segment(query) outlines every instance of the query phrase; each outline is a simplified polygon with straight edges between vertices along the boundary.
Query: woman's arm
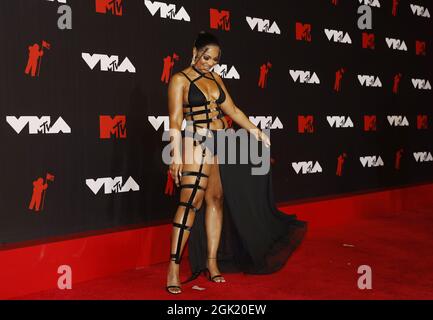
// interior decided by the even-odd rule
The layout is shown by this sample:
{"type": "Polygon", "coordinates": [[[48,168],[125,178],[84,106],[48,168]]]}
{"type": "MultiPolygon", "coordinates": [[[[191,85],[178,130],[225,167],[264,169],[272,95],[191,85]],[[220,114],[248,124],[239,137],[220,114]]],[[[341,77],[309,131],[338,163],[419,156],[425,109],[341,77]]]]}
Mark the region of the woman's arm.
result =
{"type": "Polygon", "coordinates": [[[182,154],[181,141],[182,143],[181,129],[183,118],[183,96],[184,80],[181,75],[176,74],[171,77],[168,87],[168,100],[169,122],[169,130],[170,138],[173,148],[173,162],[170,166],[170,172],[177,186],[179,184],[179,180],[182,170],[182,154]]]}
{"type": "Polygon", "coordinates": [[[247,130],[252,134],[259,140],[263,140],[266,146],[270,146],[270,141],[269,137],[265,134],[256,126],[252,123],[249,119],[234,103],[220,76],[217,73],[213,72],[213,75],[224,91],[226,98],[224,102],[220,106],[223,112],[236,122],[238,125],[247,130]]]}

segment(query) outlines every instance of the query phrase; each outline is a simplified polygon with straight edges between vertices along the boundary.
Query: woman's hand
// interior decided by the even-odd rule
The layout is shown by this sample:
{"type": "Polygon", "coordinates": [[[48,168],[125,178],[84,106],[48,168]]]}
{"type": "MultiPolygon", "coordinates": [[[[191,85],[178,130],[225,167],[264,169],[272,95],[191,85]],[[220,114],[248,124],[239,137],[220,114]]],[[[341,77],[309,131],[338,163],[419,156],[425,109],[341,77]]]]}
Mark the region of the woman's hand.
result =
{"type": "Polygon", "coordinates": [[[254,136],[255,136],[258,141],[263,141],[263,142],[267,148],[268,147],[271,145],[270,139],[264,132],[259,129],[253,129],[252,131],[254,136]]]}
{"type": "Polygon", "coordinates": [[[174,163],[170,164],[169,168],[171,176],[173,179],[177,187],[179,187],[182,174],[183,164],[178,162],[172,162],[174,163]]]}

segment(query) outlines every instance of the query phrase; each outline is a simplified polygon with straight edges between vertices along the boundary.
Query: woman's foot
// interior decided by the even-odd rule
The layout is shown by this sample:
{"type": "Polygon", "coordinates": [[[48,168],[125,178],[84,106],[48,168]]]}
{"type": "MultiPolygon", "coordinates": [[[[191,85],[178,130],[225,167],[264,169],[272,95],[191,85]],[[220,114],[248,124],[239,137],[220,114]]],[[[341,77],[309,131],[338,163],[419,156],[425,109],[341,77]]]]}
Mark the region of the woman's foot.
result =
{"type": "Polygon", "coordinates": [[[219,271],[217,264],[217,259],[215,258],[208,258],[207,261],[207,269],[209,273],[209,280],[219,283],[226,282],[226,281],[219,271]]]}
{"type": "Polygon", "coordinates": [[[174,294],[179,294],[182,292],[181,289],[181,283],[179,277],[179,264],[177,264],[173,261],[170,261],[169,264],[167,275],[167,284],[166,289],[169,293],[174,294]]]}

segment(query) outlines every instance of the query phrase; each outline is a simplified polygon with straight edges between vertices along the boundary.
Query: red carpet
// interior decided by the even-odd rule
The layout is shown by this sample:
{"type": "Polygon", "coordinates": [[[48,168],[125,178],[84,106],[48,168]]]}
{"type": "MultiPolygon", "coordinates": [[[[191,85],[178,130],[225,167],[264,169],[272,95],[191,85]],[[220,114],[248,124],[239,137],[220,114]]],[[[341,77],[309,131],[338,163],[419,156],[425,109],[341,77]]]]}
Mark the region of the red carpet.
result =
{"type": "MultiPolygon", "coordinates": [[[[124,272],[113,276],[75,284],[71,290],[50,290],[21,297],[18,299],[279,299],[433,299],[433,210],[427,209],[355,218],[338,225],[325,225],[316,221],[310,221],[308,234],[302,245],[289,260],[284,269],[277,273],[264,276],[255,276],[239,274],[227,274],[226,278],[228,282],[224,284],[211,283],[202,277],[193,283],[183,286],[184,293],[178,296],[170,295],[164,291],[166,264],[158,264],[139,270],[124,272]],[[369,265],[372,269],[372,290],[359,290],[357,284],[359,275],[357,271],[360,265],[369,265]],[[192,290],[193,285],[204,287],[204,291],[192,290]]],[[[188,276],[188,261],[184,258],[183,269],[183,277],[188,276]]]]}

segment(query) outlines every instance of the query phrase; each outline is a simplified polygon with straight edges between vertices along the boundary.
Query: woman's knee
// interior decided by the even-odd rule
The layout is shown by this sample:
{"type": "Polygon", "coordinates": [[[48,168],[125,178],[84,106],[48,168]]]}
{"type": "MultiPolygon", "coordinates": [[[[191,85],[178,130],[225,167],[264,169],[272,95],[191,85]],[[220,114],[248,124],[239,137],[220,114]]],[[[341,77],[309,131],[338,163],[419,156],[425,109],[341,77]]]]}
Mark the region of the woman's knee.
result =
{"type": "Polygon", "coordinates": [[[205,199],[207,205],[222,206],[224,197],[223,196],[223,192],[213,192],[209,194],[206,194],[205,199]]]}

